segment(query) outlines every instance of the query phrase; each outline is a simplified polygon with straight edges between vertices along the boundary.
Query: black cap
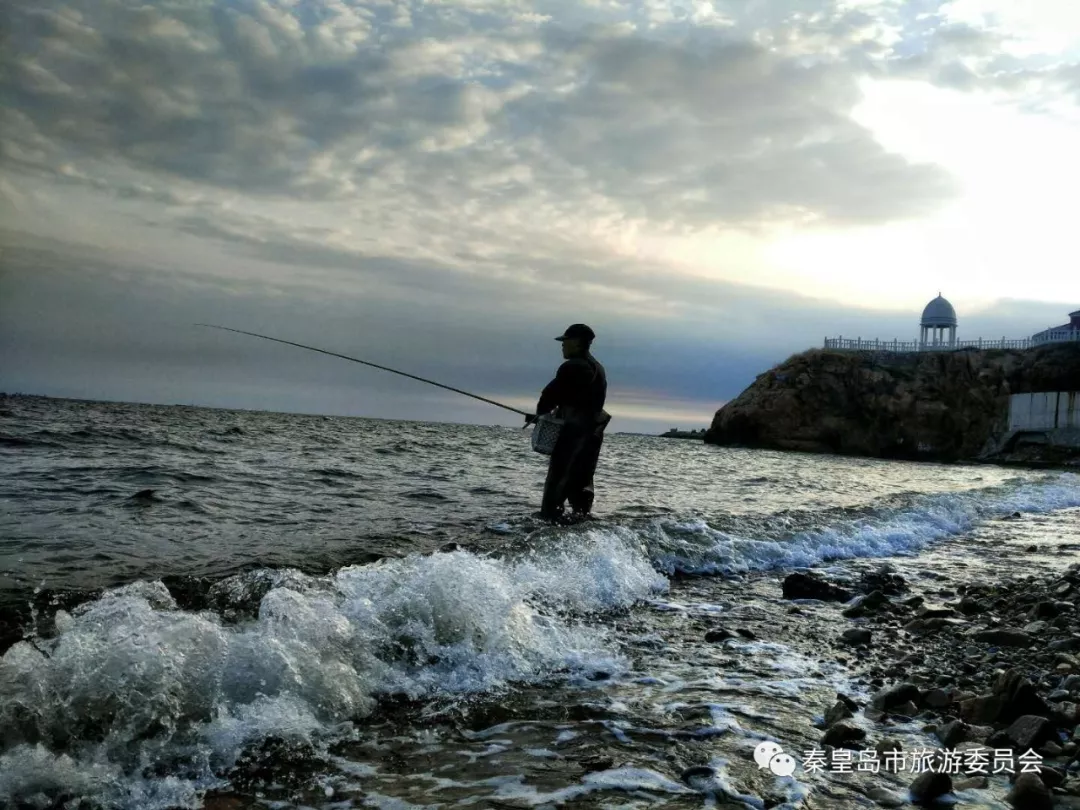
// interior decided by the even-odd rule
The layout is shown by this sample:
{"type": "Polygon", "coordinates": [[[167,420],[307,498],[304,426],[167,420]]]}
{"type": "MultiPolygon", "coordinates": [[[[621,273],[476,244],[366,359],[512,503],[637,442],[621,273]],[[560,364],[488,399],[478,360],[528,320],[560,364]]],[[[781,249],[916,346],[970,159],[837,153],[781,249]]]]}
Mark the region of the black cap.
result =
{"type": "Polygon", "coordinates": [[[581,340],[586,342],[590,342],[595,339],[595,334],[591,328],[584,324],[572,324],[567,328],[562,336],[555,338],[556,340],[561,341],[569,339],[581,340]]]}

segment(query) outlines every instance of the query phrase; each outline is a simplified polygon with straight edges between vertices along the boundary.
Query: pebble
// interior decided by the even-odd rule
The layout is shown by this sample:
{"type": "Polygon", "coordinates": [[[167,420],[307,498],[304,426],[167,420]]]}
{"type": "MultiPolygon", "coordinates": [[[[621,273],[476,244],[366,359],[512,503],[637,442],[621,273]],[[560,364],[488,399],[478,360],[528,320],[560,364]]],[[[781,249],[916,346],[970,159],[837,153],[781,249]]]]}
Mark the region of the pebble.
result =
{"type": "Polygon", "coordinates": [[[867,797],[874,801],[878,806],[886,808],[900,808],[907,804],[907,798],[898,793],[879,786],[870,789],[867,793],[867,797]]]}
{"type": "Polygon", "coordinates": [[[852,628],[843,632],[840,639],[847,644],[860,645],[870,644],[872,637],[871,631],[864,628],[852,628]]]}
{"type": "Polygon", "coordinates": [[[692,786],[696,782],[698,783],[710,780],[715,776],[715,772],[713,768],[708,766],[693,766],[684,770],[680,775],[680,779],[685,783],[692,786]]]}
{"type": "Polygon", "coordinates": [[[1038,775],[1034,773],[1022,773],[1017,776],[1016,782],[1006,797],[1006,801],[1016,810],[1053,810],[1053,798],[1049,789],[1038,775]]]}
{"type": "Polygon", "coordinates": [[[950,696],[944,689],[933,689],[924,696],[923,701],[924,704],[932,708],[940,709],[949,705],[952,701],[950,696]]]}
{"type": "Polygon", "coordinates": [[[909,788],[912,802],[919,804],[932,801],[952,791],[952,779],[948,774],[929,771],[918,776],[912,783],[909,788]]]}
{"type": "Polygon", "coordinates": [[[1039,750],[1046,758],[1055,758],[1061,755],[1064,751],[1063,747],[1054,741],[1049,741],[1039,750]]]}
{"type": "Polygon", "coordinates": [[[731,638],[735,638],[736,634],[722,627],[707,631],[705,635],[705,641],[710,643],[721,642],[731,638]]]}
{"type": "Polygon", "coordinates": [[[853,744],[863,741],[867,735],[864,729],[846,720],[842,720],[829,727],[822,738],[821,742],[823,746],[829,745],[839,748],[853,747],[853,744]]]}

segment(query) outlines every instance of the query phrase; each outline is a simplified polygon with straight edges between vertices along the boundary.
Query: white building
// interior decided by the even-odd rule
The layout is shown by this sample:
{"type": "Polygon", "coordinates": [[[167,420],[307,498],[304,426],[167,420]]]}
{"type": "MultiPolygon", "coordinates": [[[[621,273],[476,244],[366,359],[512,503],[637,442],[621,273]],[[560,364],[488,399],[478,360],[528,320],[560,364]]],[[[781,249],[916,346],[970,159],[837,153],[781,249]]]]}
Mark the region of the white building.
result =
{"type": "Polygon", "coordinates": [[[920,323],[920,335],[919,344],[921,349],[956,348],[957,317],[954,309],[950,302],[943,298],[939,292],[938,296],[927,304],[923,311],[920,323]]]}
{"type": "Polygon", "coordinates": [[[961,341],[956,339],[957,317],[954,307],[940,294],[928,303],[921,314],[919,339],[910,341],[851,338],[825,338],[824,347],[828,349],[885,351],[900,352],[953,350],[966,348],[985,349],[1025,349],[1049,343],[1071,341],[1080,342],[1080,310],[1069,313],[1070,323],[1045,330],[1027,338],[1009,339],[1005,337],[988,339],[982,338],[961,341]]]}
{"type": "Polygon", "coordinates": [[[1049,328],[1032,336],[1031,340],[1034,345],[1040,345],[1046,343],[1080,340],[1080,310],[1069,313],[1070,322],[1062,326],[1049,328]]]}

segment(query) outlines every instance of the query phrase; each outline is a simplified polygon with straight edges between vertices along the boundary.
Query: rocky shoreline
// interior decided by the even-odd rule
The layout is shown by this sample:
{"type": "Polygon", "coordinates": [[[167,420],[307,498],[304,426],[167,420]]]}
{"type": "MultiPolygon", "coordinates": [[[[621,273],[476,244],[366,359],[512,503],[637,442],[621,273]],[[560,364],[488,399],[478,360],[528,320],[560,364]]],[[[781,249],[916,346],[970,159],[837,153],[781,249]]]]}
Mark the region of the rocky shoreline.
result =
{"type": "MultiPolygon", "coordinates": [[[[1007,776],[1011,785],[999,798],[1017,810],[1080,808],[1080,780],[1076,772],[1080,751],[1080,566],[1077,562],[1058,574],[1024,577],[1000,583],[970,582],[939,591],[935,602],[912,592],[903,578],[886,567],[865,576],[854,588],[832,582],[812,572],[793,573],[782,581],[785,599],[829,601],[850,626],[834,640],[837,655],[855,655],[857,668],[877,691],[865,703],[840,694],[823,719],[819,747],[826,763],[881,761],[902,747],[889,736],[892,726],[917,724],[941,744],[910,784],[908,797],[882,786],[868,793],[878,806],[899,807],[909,803],[933,805],[955,791],[990,788],[990,775],[1007,776]]],[[[798,615],[803,609],[795,604],[788,613],[798,615]]]]}
{"type": "Polygon", "coordinates": [[[814,349],[799,353],[758,376],[752,384],[717,411],[703,439],[707,444],[893,459],[944,462],[990,460],[1067,464],[1080,460],[1080,448],[1071,440],[1060,443],[1045,437],[1040,443],[997,448],[998,441],[1009,433],[1009,399],[1012,394],[1074,390],[1080,375],[1080,346],[1062,343],[1021,350],[968,350],[902,353],[814,349]]]}

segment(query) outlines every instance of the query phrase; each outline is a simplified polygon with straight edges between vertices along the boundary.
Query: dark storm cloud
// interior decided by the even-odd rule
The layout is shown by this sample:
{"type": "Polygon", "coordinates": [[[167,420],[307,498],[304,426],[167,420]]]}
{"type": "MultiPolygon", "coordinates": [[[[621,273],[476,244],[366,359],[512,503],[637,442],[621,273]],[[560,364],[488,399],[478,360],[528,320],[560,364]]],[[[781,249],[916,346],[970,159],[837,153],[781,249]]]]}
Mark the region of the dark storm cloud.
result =
{"type": "MultiPolygon", "coordinates": [[[[695,344],[702,354],[723,351],[722,342],[752,338],[763,353],[787,350],[791,333],[816,335],[831,329],[836,310],[826,303],[787,292],[757,288],[727,281],[666,273],[660,265],[581,253],[574,262],[534,253],[526,255],[501,254],[493,258],[471,257],[475,272],[460,272],[452,267],[331,247],[311,239],[276,236],[268,229],[246,230],[200,216],[185,222],[182,227],[202,237],[220,239],[238,254],[300,270],[296,278],[313,290],[320,285],[312,269],[328,270],[322,290],[340,287],[342,271],[384,297],[412,321],[426,323],[441,313],[453,312],[457,320],[477,330],[482,324],[494,343],[503,334],[521,329],[523,318],[532,318],[539,329],[543,317],[558,320],[562,313],[580,311],[582,307],[607,314],[614,322],[634,322],[634,331],[654,346],[673,331],[681,333],[677,343],[695,344]],[[525,316],[519,302],[530,301],[536,290],[534,275],[544,280],[545,300],[530,306],[525,316]],[[504,267],[529,268],[531,273],[495,273],[496,268],[504,267]],[[769,323],[785,323],[784,332],[762,327],[769,323]],[[592,284],[595,291],[583,295],[582,284],[592,284]]],[[[662,367],[664,351],[654,349],[649,359],[655,369],[662,367]]]]}
{"type": "MultiPolygon", "coordinates": [[[[316,410],[323,408],[392,415],[418,401],[446,403],[408,381],[236,336],[193,329],[194,321],[218,322],[343,351],[485,393],[531,397],[559,362],[552,334],[576,319],[593,324],[618,391],[711,404],[732,397],[766,367],[833,334],[914,338],[916,318],[834,307],[789,293],[682,275],[663,263],[636,258],[635,238],[764,231],[772,225],[835,226],[882,223],[931,213],[956,193],[944,171],[888,153],[851,118],[863,76],[919,78],[954,87],[1024,87],[1033,66],[1002,57],[986,31],[943,23],[934,3],[883,2],[854,10],[828,0],[680,4],[489,0],[429,3],[337,0],[131,3],[124,0],[17,0],[4,4],[0,53],[0,193],[42,232],[60,233],[77,224],[98,243],[109,251],[43,245],[6,251],[0,274],[4,381],[43,392],[316,410]]],[[[992,323],[1011,335],[1030,331],[1019,314],[992,323]]],[[[1072,79],[1060,65],[1035,71],[1063,87],[1072,79]]]]}
{"type": "MultiPolygon", "coordinates": [[[[302,199],[346,199],[378,194],[405,205],[434,204],[449,210],[465,199],[493,209],[515,204],[587,215],[609,209],[623,216],[694,224],[751,223],[775,216],[835,222],[881,221],[929,212],[955,191],[945,173],[887,153],[847,115],[858,100],[858,70],[839,58],[813,58],[715,27],[633,34],[609,24],[568,31],[566,5],[545,24],[528,21],[513,4],[472,11],[451,5],[381,14],[363,4],[329,2],[299,7],[266,3],[133,5],[115,0],[89,2],[15,3],[8,12],[14,46],[2,55],[0,89],[10,108],[3,154],[17,165],[52,171],[57,163],[90,158],[229,190],[302,199]]],[[[841,50],[856,48],[872,18],[862,12],[826,13],[775,28],[773,38],[797,40],[798,30],[826,39],[841,50]]]]}
{"type": "MultiPolygon", "coordinates": [[[[296,292],[287,297],[268,298],[258,290],[238,291],[209,275],[198,284],[177,284],[168,277],[62,245],[39,242],[8,247],[0,280],[0,348],[5,358],[0,388],[80,397],[129,398],[144,401],[190,401],[275,409],[324,410],[352,402],[345,412],[391,417],[405,410],[417,416],[433,404],[457,401],[435,389],[379,371],[245,336],[196,327],[195,322],[211,322],[267,334],[347,354],[491,396],[533,400],[561,361],[555,337],[566,324],[554,316],[492,311],[487,318],[470,319],[444,307],[392,308],[383,299],[360,295],[332,297],[296,292]]],[[[629,320],[592,320],[600,335],[596,350],[611,370],[613,399],[627,401],[627,392],[665,394],[675,401],[697,400],[707,409],[737,393],[777,353],[766,350],[733,353],[719,341],[703,339],[691,328],[673,336],[629,320]]],[[[495,421],[481,406],[472,416],[495,421]]]]}

